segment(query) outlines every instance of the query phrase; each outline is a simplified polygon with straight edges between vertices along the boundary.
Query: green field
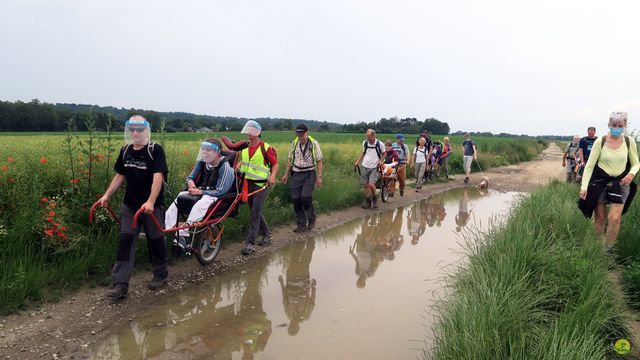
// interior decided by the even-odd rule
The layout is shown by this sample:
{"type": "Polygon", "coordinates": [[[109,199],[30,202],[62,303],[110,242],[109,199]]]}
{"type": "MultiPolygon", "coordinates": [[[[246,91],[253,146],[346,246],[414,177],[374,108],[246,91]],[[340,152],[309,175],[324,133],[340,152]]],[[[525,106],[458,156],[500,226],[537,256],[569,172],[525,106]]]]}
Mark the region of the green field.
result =
{"type": "MultiPolygon", "coordinates": [[[[68,134],[0,133],[0,245],[2,273],[0,277],[0,312],[7,313],[34,302],[59,298],[61,294],[82,284],[108,284],[110,266],[114,259],[118,229],[102,212],[95,226],[90,226],[87,221],[88,209],[106,188],[113,174],[113,164],[123,141],[122,132],[115,134],[96,133],[68,134]]],[[[323,212],[354,205],[362,199],[361,190],[352,165],[360,153],[363,134],[318,133],[313,135],[320,142],[325,159],[324,187],[316,192],[315,201],[318,211],[323,212]]],[[[175,195],[184,185],[184,180],[194,165],[199,143],[205,139],[219,134],[174,133],[170,134],[154,134],[152,139],[165,147],[170,172],[168,182],[170,193],[175,195]]],[[[546,144],[533,140],[494,138],[476,138],[481,166],[486,168],[529,160],[542,150],[546,144]]],[[[288,201],[288,187],[278,183],[270,192],[265,215],[272,226],[293,220],[293,213],[288,201]]],[[[293,132],[265,132],[262,138],[276,148],[283,162],[293,136],[293,132]]],[[[246,230],[247,212],[243,205],[238,221],[228,220],[225,232],[225,241],[241,241],[246,230]]],[[[450,162],[453,173],[463,169],[460,151],[461,137],[451,137],[454,153],[450,162]]],[[[138,264],[146,265],[146,247],[143,243],[137,252],[138,264]]],[[[412,148],[417,136],[407,136],[408,143],[412,148]]],[[[226,133],[233,139],[242,139],[239,133],[226,133]]],[[[394,135],[379,135],[380,140],[393,139],[394,135]]],[[[121,197],[121,193],[111,201],[114,208],[121,197]]]]}

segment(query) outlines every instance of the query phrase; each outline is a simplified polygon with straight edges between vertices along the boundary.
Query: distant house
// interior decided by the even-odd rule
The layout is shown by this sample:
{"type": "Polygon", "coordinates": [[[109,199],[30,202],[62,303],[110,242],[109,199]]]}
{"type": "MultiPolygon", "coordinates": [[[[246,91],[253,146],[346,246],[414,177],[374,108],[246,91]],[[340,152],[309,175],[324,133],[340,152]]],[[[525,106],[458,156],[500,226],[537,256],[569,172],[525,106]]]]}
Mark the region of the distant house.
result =
{"type": "Polygon", "coordinates": [[[207,127],[204,127],[197,129],[196,132],[201,133],[205,133],[212,132],[213,130],[207,127]]]}

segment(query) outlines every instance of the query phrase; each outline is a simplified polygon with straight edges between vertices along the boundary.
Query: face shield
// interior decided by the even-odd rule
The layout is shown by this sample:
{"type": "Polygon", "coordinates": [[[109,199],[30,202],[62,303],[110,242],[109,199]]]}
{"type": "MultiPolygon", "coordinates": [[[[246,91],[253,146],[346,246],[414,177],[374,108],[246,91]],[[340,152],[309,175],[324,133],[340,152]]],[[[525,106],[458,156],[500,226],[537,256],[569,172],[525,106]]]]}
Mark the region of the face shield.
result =
{"type": "Polygon", "coordinates": [[[126,144],[135,145],[147,145],[150,141],[150,124],[143,117],[139,116],[134,116],[125,122],[124,136],[126,144]]]}
{"type": "Polygon", "coordinates": [[[211,163],[218,159],[220,151],[219,147],[216,144],[208,142],[201,142],[200,149],[198,154],[197,161],[202,161],[206,163],[211,163]]]}
{"type": "Polygon", "coordinates": [[[259,136],[261,133],[261,126],[256,122],[252,120],[248,120],[241,131],[242,134],[246,134],[252,136],[259,136]]]}

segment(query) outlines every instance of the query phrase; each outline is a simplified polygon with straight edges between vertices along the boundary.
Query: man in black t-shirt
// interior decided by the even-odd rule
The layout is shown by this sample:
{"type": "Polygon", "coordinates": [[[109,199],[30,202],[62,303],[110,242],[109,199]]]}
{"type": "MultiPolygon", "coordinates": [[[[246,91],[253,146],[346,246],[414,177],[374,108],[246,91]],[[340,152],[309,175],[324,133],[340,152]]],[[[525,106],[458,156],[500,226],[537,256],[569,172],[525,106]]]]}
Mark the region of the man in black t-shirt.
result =
{"type": "Polygon", "coordinates": [[[141,229],[140,224],[136,229],[132,228],[133,216],[140,208],[145,212],[139,218],[139,222],[145,229],[153,270],[153,279],[148,283],[150,290],[156,290],[164,285],[168,276],[167,261],[167,253],[164,235],[160,229],[154,224],[149,214],[153,214],[164,229],[163,184],[168,171],[164,152],[161,146],[150,142],[150,125],[142,116],[134,115],[125,124],[125,139],[127,143],[120,151],[119,155],[114,167],[116,174],[104,195],[100,200],[101,205],[105,206],[116,191],[126,182],[125,195],[121,208],[120,231],[120,239],[116,257],[116,261],[112,269],[112,277],[113,289],[109,294],[112,299],[119,300],[127,296],[130,277],[133,271],[135,256],[136,242],[141,229]]]}

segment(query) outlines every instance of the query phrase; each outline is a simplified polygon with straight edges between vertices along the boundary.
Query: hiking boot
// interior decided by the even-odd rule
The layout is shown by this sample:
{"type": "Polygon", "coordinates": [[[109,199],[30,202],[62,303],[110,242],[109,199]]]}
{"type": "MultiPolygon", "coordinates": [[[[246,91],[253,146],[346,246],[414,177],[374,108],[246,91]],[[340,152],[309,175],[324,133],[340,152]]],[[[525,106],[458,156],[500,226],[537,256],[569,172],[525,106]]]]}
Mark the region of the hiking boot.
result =
{"type": "Polygon", "coordinates": [[[304,232],[308,230],[306,226],[304,225],[298,224],[296,228],[293,231],[293,232],[298,233],[304,232]]]}
{"type": "Polygon", "coordinates": [[[404,196],[404,190],[400,190],[400,195],[401,197],[404,196]]]}
{"type": "Polygon", "coordinates": [[[315,226],[315,221],[309,221],[307,228],[307,230],[312,231],[315,226]]]}
{"type": "Polygon", "coordinates": [[[254,245],[250,244],[246,244],[244,248],[241,251],[242,254],[244,255],[248,255],[252,254],[255,250],[255,249],[254,245]]]}
{"type": "Polygon", "coordinates": [[[362,206],[363,209],[367,209],[371,208],[372,204],[372,202],[371,198],[366,198],[362,206]]]}
{"type": "Polygon", "coordinates": [[[377,201],[377,197],[378,196],[372,198],[372,208],[377,209],[378,207],[377,201]]]}
{"type": "Polygon", "coordinates": [[[124,287],[116,285],[107,295],[111,300],[116,301],[126,298],[128,295],[128,291],[124,287]]]}
{"type": "Polygon", "coordinates": [[[259,246],[266,246],[270,244],[272,240],[272,237],[270,233],[265,235],[264,235],[262,239],[258,243],[259,246]]]}
{"type": "Polygon", "coordinates": [[[148,288],[151,290],[155,290],[159,289],[164,286],[167,282],[167,277],[159,277],[154,275],[152,279],[148,284],[148,288]]]}
{"type": "Polygon", "coordinates": [[[469,182],[469,178],[467,175],[464,179],[464,182],[467,183],[469,182]]]}

